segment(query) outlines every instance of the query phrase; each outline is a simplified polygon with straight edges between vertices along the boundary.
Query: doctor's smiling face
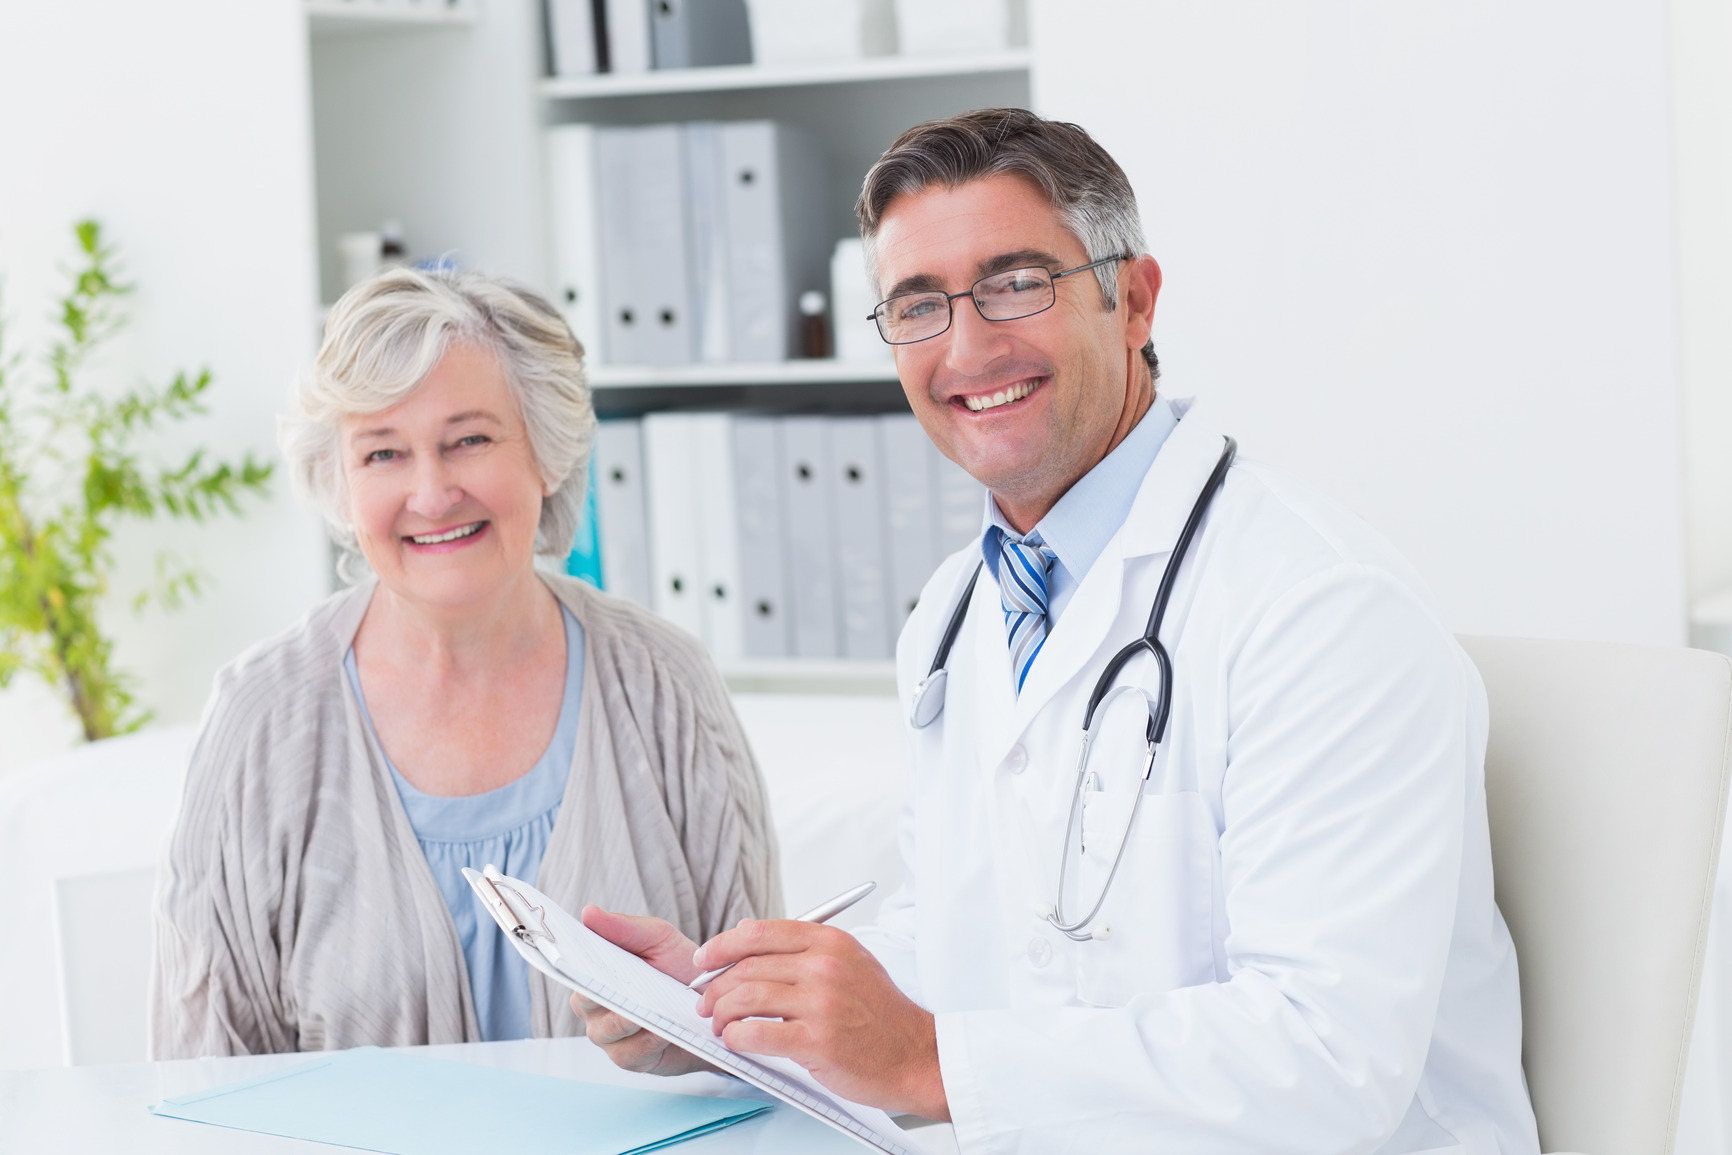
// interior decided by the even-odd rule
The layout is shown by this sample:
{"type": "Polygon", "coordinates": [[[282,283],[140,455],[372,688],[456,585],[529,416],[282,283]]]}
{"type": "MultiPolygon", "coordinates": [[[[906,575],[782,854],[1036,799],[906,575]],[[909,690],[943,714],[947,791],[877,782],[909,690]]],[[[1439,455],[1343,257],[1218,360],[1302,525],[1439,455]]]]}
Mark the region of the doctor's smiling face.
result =
{"type": "MultiPolygon", "coordinates": [[[[1072,485],[1126,436],[1154,400],[1153,379],[1140,351],[1150,335],[1161,270],[1145,255],[1119,263],[1117,308],[1107,308],[1092,270],[1055,280],[1056,302],[1046,311],[1010,321],[986,321],[968,296],[955,299],[951,327],[938,336],[894,348],[899,376],[914,413],[938,448],[991,490],[1006,518],[1022,533],[1030,529],[1072,485]]],[[[1018,175],[1001,174],[902,194],[885,206],[874,243],[881,297],[924,291],[966,292],[977,279],[1010,269],[1039,266],[1055,273],[1087,264],[1092,259],[1037,186],[1018,175]]]]}

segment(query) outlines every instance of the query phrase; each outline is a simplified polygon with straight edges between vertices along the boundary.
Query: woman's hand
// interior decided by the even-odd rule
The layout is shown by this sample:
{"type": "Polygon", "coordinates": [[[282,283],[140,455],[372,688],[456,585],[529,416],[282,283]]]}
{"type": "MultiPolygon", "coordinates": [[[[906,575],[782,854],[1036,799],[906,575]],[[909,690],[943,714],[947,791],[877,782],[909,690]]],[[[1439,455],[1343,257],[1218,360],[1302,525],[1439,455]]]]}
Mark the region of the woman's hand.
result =
{"type": "MultiPolygon", "coordinates": [[[[712,1065],[575,992],[570,998],[572,1009],[584,1023],[587,1037],[624,1070],[662,1075],[673,1075],[715,1069],[712,1065]]],[[[663,919],[620,915],[590,904],[580,914],[586,927],[679,981],[689,983],[702,971],[692,963],[696,945],[663,919]]]]}

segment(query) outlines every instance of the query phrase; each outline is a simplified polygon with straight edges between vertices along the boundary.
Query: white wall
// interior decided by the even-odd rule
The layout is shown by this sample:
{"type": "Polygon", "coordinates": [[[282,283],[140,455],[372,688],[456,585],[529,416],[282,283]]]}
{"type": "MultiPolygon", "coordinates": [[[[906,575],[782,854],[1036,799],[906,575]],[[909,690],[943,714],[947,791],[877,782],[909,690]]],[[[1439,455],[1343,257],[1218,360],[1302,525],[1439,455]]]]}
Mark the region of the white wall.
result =
{"type": "Polygon", "coordinates": [[[1169,389],[1199,395],[1244,449],[1333,494],[1392,538],[1428,577],[1458,630],[1666,643],[1684,640],[1683,470],[1675,348],[1665,12],[1659,0],[1366,4],[1335,0],[1200,4],[1184,0],[1037,0],[1032,9],[1036,108],[1084,124],[1125,166],[1140,197],[1151,248],[1167,274],[1155,331],[1169,389]]]}
{"type": "Polygon", "coordinates": [[[534,86],[542,71],[539,0],[477,0],[478,19],[472,24],[429,28],[344,30],[316,34],[311,48],[323,294],[333,301],[340,290],[335,240],[340,233],[376,229],[388,218],[402,222],[412,258],[449,256],[465,267],[541,286],[546,282],[540,161],[540,109],[534,86]]]}
{"type": "MultiPolygon", "coordinates": [[[[71,253],[71,225],[83,215],[98,217],[123,253],[126,276],[140,287],[128,304],[134,323],[102,367],[107,380],[166,382],[175,369],[208,365],[216,376],[211,415],[164,438],[164,453],[199,443],[230,457],[249,449],[274,459],[273,418],[283,407],[289,382],[310,358],[316,333],[310,123],[305,40],[298,0],[166,0],[148,5],[111,0],[0,4],[0,259],[9,349],[39,344],[71,253]]],[[[139,675],[140,697],[167,721],[196,720],[215,669],[247,644],[284,627],[326,591],[328,565],[321,531],[311,516],[296,509],[282,478],[275,501],[250,503],[248,516],[191,528],[158,524],[122,536],[120,588],[108,615],[122,665],[139,675]],[[209,596],[176,615],[132,615],[125,596],[154,576],[153,557],[163,547],[203,566],[217,582],[209,596]]],[[[57,700],[38,687],[23,684],[0,696],[0,774],[61,748],[77,734],[57,700]]]]}
{"type": "Polygon", "coordinates": [[[1732,591],[1732,66],[1732,5],[1725,0],[1671,0],[1670,6],[1680,350],[1686,456],[1689,484],[1687,508],[1690,539],[1689,587],[1692,603],[1721,591],[1732,591]]]}

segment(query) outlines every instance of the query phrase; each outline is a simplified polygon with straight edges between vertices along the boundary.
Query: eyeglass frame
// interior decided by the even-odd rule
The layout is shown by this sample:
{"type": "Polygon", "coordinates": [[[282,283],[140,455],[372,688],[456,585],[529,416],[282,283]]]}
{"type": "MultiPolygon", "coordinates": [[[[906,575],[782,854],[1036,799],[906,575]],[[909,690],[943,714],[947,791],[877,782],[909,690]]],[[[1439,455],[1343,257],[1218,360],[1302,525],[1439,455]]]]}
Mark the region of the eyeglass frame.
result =
{"type": "Polygon", "coordinates": [[[1056,281],[1077,273],[1092,270],[1108,264],[1136,259],[1132,255],[1120,254],[1102,258],[1070,269],[1056,272],[1039,265],[1020,266],[988,274],[978,279],[966,290],[948,295],[939,290],[923,290],[895,295],[878,303],[866,319],[873,322],[882,340],[892,346],[909,345],[932,339],[947,332],[954,323],[954,300],[966,296],[972,300],[982,320],[997,323],[1025,319],[1051,309],[1057,302],[1056,281]],[[980,301],[974,294],[979,285],[986,280],[1035,268],[1046,273],[1053,284],[1052,300],[1040,308],[1014,317],[988,318],[982,310],[980,301]],[[948,314],[944,327],[934,333],[907,341],[892,341],[885,333],[879,315],[884,306],[903,297],[928,295],[943,296],[948,314]]]}

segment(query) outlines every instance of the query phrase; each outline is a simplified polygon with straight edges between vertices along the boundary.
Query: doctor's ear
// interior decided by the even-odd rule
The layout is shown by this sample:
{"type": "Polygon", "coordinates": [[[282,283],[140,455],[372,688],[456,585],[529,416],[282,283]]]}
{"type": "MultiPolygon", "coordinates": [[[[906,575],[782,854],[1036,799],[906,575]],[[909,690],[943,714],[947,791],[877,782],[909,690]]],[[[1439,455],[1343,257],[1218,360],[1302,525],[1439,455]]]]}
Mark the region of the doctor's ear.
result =
{"type": "Polygon", "coordinates": [[[1155,307],[1162,284],[1162,271],[1152,256],[1144,254],[1123,265],[1120,274],[1120,302],[1124,310],[1125,322],[1125,342],[1128,347],[1139,349],[1147,342],[1151,334],[1155,307]]]}

